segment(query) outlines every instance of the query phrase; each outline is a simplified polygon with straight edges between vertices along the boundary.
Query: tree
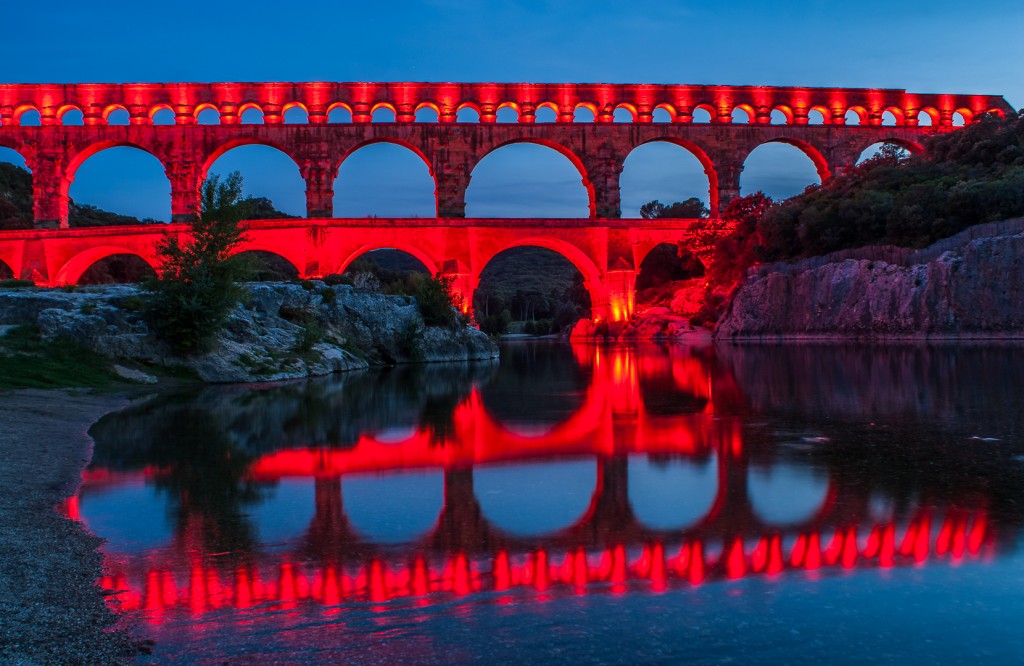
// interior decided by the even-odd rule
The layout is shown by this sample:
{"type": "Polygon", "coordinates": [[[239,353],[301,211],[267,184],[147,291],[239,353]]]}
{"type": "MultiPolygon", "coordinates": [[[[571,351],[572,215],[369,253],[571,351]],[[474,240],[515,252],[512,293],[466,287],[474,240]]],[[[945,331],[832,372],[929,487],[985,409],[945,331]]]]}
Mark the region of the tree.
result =
{"type": "Polygon", "coordinates": [[[640,211],[642,219],[671,218],[699,218],[708,217],[709,211],[700,199],[692,197],[682,202],[675,202],[669,205],[662,204],[659,200],[655,200],[641,206],[640,211]]]}
{"type": "Polygon", "coordinates": [[[162,275],[146,283],[153,295],[148,304],[147,312],[159,335],[179,353],[192,354],[205,350],[222,327],[230,311],[241,297],[241,290],[237,283],[246,278],[248,267],[231,253],[245,238],[239,222],[249,217],[253,201],[242,197],[242,177],[235,171],[222,181],[216,174],[204,182],[201,193],[202,213],[189,227],[188,233],[183,235],[167,235],[158,243],[157,252],[163,262],[162,275]]]}

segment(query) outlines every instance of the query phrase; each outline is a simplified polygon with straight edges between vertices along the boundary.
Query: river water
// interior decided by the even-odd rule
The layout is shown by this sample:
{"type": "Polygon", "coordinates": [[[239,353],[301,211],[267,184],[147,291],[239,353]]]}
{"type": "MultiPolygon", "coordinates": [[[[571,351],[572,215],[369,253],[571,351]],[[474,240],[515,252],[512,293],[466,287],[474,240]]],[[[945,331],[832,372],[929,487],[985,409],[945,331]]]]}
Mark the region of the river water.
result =
{"type": "Polygon", "coordinates": [[[818,663],[1024,661],[1024,558],[1017,547],[1024,520],[1024,348],[1013,346],[596,346],[535,342],[505,344],[500,364],[406,367],[260,387],[209,387],[197,393],[161,395],[103,419],[91,429],[97,447],[79,494],[65,509],[107,540],[104,586],[136,632],[155,641],[151,663],[818,663]]]}

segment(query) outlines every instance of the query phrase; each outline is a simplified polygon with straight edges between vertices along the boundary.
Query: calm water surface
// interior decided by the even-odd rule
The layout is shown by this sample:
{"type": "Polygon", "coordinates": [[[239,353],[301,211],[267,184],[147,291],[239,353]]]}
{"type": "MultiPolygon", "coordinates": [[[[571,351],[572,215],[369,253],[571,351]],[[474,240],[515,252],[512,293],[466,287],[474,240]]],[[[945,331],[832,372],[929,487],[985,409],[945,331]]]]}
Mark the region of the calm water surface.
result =
{"type": "Polygon", "coordinates": [[[992,346],[595,347],[548,343],[507,344],[500,365],[423,366],[263,387],[212,387],[195,394],[161,396],[105,418],[92,429],[97,448],[79,494],[66,509],[107,541],[105,585],[139,632],[156,641],[151,662],[238,663],[940,663],[1024,661],[1024,558],[1017,547],[1024,519],[1024,348],[992,346]]]}

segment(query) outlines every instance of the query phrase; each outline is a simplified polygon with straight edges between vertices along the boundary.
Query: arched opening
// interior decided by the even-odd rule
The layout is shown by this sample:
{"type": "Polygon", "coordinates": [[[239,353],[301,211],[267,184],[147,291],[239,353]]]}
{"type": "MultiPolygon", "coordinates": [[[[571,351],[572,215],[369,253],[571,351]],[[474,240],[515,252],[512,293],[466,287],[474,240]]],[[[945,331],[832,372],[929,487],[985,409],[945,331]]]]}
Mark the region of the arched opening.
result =
{"type": "Polygon", "coordinates": [[[86,269],[77,280],[77,284],[82,285],[115,284],[126,284],[137,283],[148,277],[156,277],[156,272],[146,261],[137,255],[124,253],[109,255],[95,262],[86,269]]]}
{"type": "Polygon", "coordinates": [[[858,158],[857,163],[859,165],[869,160],[874,159],[883,160],[885,163],[893,166],[906,159],[910,156],[911,152],[906,146],[894,141],[876,142],[863,151],[858,158]]]}
{"type": "Polygon", "coordinates": [[[793,116],[792,111],[787,107],[780,107],[772,110],[770,116],[770,124],[775,125],[784,125],[791,124],[793,116]]]}
{"type": "Polygon", "coordinates": [[[573,123],[591,123],[595,122],[595,114],[594,110],[584,105],[580,105],[575,108],[573,123]]]}
{"type": "Polygon", "coordinates": [[[535,123],[555,123],[557,120],[557,110],[552,104],[545,104],[537,107],[535,114],[535,123]]]}
{"type": "Polygon", "coordinates": [[[217,109],[209,105],[204,105],[206,106],[197,107],[196,112],[196,123],[202,125],[220,125],[220,114],[217,109]]]}
{"type": "Polygon", "coordinates": [[[862,124],[866,117],[866,111],[857,106],[846,111],[844,118],[844,124],[850,126],[858,126],[862,124]]]}
{"type": "Polygon", "coordinates": [[[74,227],[134,224],[141,222],[169,222],[171,213],[171,187],[163,164],[153,155],[141,149],[127,146],[114,146],[96,152],[88,157],[67,175],[72,181],[67,195],[71,198],[69,209],[69,224],[74,227]]]}
{"type": "Polygon", "coordinates": [[[898,119],[894,112],[890,110],[883,111],[881,118],[881,126],[896,126],[898,123],[898,119]]]}
{"type": "Polygon", "coordinates": [[[130,249],[116,246],[98,246],[81,252],[73,257],[60,267],[52,278],[57,285],[69,285],[80,284],[83,276],[94,266],[101,264],[100,268],[95,271],[91,278],[101,281],[127,281],[126,274],[138,274],[143,275],[147,272],[135,259],[152,267],[148,262],[130,249]],[[118,257],[112,263],[101,263],[112,257],[118,257]],[[114,271],[117,275],[110,275],[109,271],[114,271]],[[135,257],[129,260],[125,257],[135,257]]]}
{"type": "Polygon", "coordinates": [[[378,475],[348,476],[341,483],[342,503],[347,517],[354,530],[372,543],[381,544],[407,543],[418,540],[428,533],[437,522],[444,505],[444,474],[439,471],[402,471],[378,475]]]}
{"type": "Polygon", "coordinates": [[[424,159],[410,148],[393,143],[379,142],[366,145],[349,154],[341,164],[334,185],[334,214],[339,217],[433,217],[437,215],[436,184],[424,159]]]}
{"type": "Polygon", "coordinates": [[[739,106],[733,109],[731,116],[731,122],[734,124],[749,124],[752,122],[753,112],[750,108],[743,106],[739,106]]]}
{"type": "Polygon", "coordinates": [[[41,115],[37,109],[31,107],[27,107],[19,111],[17,111],[15,115],[19,125],[23,127],[36,127],[41,126],[41,115]]]}
{"type": "Polygon", "coordinates": [[[371,121],[374,123],[392,123],[396,122],[396,112],[392,107],[385,105],[378,105],[373,111],[371,115],[371,121]]]}
{"type": "Polygon", "coordinates": [[[652,123],[671,123],[673,120],[674,113],[666,107],[660,106],[653,110],[652,117],[652,123]]]}
{"type": "Polygon", "coordinates": [[[62,126],[84,126],[84,115],[82,111],[75,107],[69,107],[58,112],[58,117],[62,126]]]}
{"type": "Polygon", "coordinates": [[[699,309],[705,286],[705,267],[698,257],[684,247],[667,243],[663,243],[654,247],[643,259],[635,281],[636,301],[650,306],[667,307],[676,314],[687,316],[694,316],[699,309]]]}
{"type": "Polygon", "coordinates": [[[714,505],[718,490],[718,471],[715,457],[702,461],[674,458],[663,458],[652,456],[630,456],[628,466],[628,494],[630,505],[638,521],[648,528],[658,530],[682,530],[693,526],[709,513],[714,505]]]}
{"type": "Polygon", "coordinates": [[[784,199],[802,193],[808,186],[822,183],[822,178],[819,172],[825,167],[822,157],[817,165],[806,152],[793,145],[779,142],[771,142],[760,145],[752,151],[745,161],[740,178],[740,194],[747,195],[759,191],[776,200],[784,199]]]}
{"type": "Polygon", "coordinates": [[[573,325],[577,320],[591,317],[591,297],[585,285],[585,277],[577,266],[564,256],[553,250],[537,246],[519,246],[504,250],[493,257],[482,270],[473,300],[475,317],[484,331],[494,335],[507,332],[540,335],[559,332],[573,325]]]}
{"type": "Polygon", "coordinates": [[[15,276],[13,269],[6,263],[0,259],[0,280],[9,280],[14,278],[15,276]]]}
{"type": "Polygon", "coordinates": [[[105,118],[108,125],[113,126],[126,126],[130,124],[130,114],[126,108],[119,106],[114,106],[106,111],[105,118]]]}
{"type": "Polygon", "coordinates": [[[23,156],[15,150],[0,146],[0,188],[7,196],[0,196],[0,229],[32,229],[34,220],[32,175],[23,156]]]}
{"type": "Polygon", "coordinates": [[[626,105],[621,105],[616,107],[613,113],[613,122],[618,123],[631,123],[635,122],[636,114],[636,110],[626,105]]]}
{"type": "Polygon", "coordinates": [[[511,143],[490,152],[474,167],[466,194],[466,216],[471,217],[512,217],[584,218],[590,216],[592,195],[584,184],[581,168],[568,157],[554,148],[534,143],[511,143]]]}
{"type": "Polygon", "coordinates": [[[496,123],[518,123],[519,117],[517,109],[512,104],[504,104],[496,110],[496,123]]]}
{"type": "Polygon", "coordinates": [[[700,105],[694,108],[692,116],[692,123],[699,124],[708,124],[712,122],[714,112],[714,108],[708,105],[700,105]]]}
{"type": "Polygon", "coordinates": [[[176,121],[174,112],[170,107],[164,106],[156,107],[151,111],[150,116],[153,125],[159,125],[164,126],[175,125],[176,121]]]}
{"type": "Polygon", "coordinates": [[[827,124],[828,114],[827,110],[821,107],[814,107],[808,113],[808,125],[822,125],[827,124]]]}
{"type": "MultiPolygon", "coordinates": [[[[654,141],[640,145],[631,151],[625,160],[620,178],[621,209],[623,218],[643,217],[641,210],[646,204],[656,201],[669,205],[692,198],[699,199],[705,206],[709,206],[711,184],[704,165],[695,153],[680,145],[666,141],[654,141]]],[[[685,215],[692,218],[698,215],[685,215]]]]}
{"type": "Polygon", "coordinates": [[[261,108],[254,105],[247,105],[242,107],[239,118],[240,124],[252,125],[257,124],[264,124],[264,114],[261,108]]]}
{"type": "Polygon", "coordinates": [[[410,295],[414,293],[417,281],[432,274],[426,263],[411,253],[399,249],[385,248],[365,252],[347,265],[342,274],[342,282],[353,286],[358,289],[389,294],[397,294],[410,295]]]}
{"type": "Polygon", "coordinates": [[[284,282],[295,281],[299,279],[299,269],[289,260],[283,256],[274,252],[263,250],[247,250],[237,254],[247,265],[251,272],[249,279],[258,282],[284,282]]]}
{"type": "Polygon", "coordinates": [[[478,110],[471,106],[465,105],[458,109],[456,116],[456,121],[459,123],[480,123],[480,114],[478,110]]]}
{"type": "Polygon", "coordinates": [[[427,105],[421,105],[415,112],[415,122],[420,123],[435,123],[439,122],[439,112],[435,107],[427,105]]]}
{"type": "Polygon", "coordinates": [[[340,104],[334,104],[328,110],[328,124],[352,123],[352,113],[350,109],[340,104]]]}
{"type": "Polygon", "coordinates": [[[918,115],[918,126],[930,126],[938,124],[939,116],[938,112],[932,108],[921,109],[918,115]]]}
{"type": "Polygon", "coordinates": [[[499,529],[517,536],[537,536],[567,529],[580,521],[586,513],[597,484],[597,470],[593,460],[531,463],[478,467],[473,470],[475,493],[485,519],[499,529]]]}
{"type": "Polygon", "coordinates": [[[253,219],[270,219],[282,217],[302,217],[306,214],[305,183],[295,162],[285,153],[270,146],[259,144],[243,144],[215,154],[216,159],[205,168],[204,173],[206,177],[217,174],[223,177],[237,171],[242,175],[244,195],[254,199],[253,219]]]}
{"type": "Polygon", "coordinates": [[[797,525],[809,521],[818,513],[828,494],[828,480],[811,467],[790,462],[781,462],[770,467],[752,468],[748,474],[748,493],[751,505],[755,513],[761,520],[769,525],[797,525]]]}
{"type": "Polygon", "coordinates": [[[308,111],[302,106],[298,104],[294,104],[285,108],[283,114],[283,120],[284,124],[309,124],[309,120],[308,111]]]}
{"type": "Polygon", "coordinates": [[[961,127],[967,125],[972,117],[969,111],[965,109],[955,111],[952,115],[952,126],[957,127],[961,127]]]}

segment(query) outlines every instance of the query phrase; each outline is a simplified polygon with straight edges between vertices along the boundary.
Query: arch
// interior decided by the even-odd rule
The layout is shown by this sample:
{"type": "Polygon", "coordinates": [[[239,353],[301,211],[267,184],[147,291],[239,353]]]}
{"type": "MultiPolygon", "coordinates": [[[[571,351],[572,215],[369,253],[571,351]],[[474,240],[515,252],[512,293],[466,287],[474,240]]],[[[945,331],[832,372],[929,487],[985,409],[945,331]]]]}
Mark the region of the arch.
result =
{"type": "Polygon", "coordinates": [[[259,124],[264,124],[264,113],[262,108],[258,105],[254,103],[247,103],[238,108],[238,113],[239,123],[248,125],[259,124]]]}
{"type": "Polygon", "coordinates": [[[952,115],[952,126],[964,126],[972,123],[974,116],[970,110],[965,108],[959,108],[952,115]]]}
{"type": "Polygon", "coordinates": [[[102,116],[108,125],[113,126],[122,126],[129,125],[131,120],[130,114],[127,108],[121,105],[115,104],[107,107],[103,111],[102,116]]]}
{"type": "Polygon", "coordinates": [[[816,516],[828,499],[829,485],[828,479],[823,479],[813,467],[787,462],[783,462],[764,468],[754,467],[750,469],[747,479],[751,508],[761,521],[769,525],[777,526],[802,524],[816,516]]]}
{"type": "Polygon", "coordinates": [[[517,105],[512,102],[505,102],[496,109],[496,123],[519,123],[519,110],[517,105]]]}
{"type": "Polygon", "coordinates": [[[94,262],[82,272],[77,281],[80,285],[105,284],[116,284],[137,283],[147,276],[156,276],[154,268],[139,256],[134,254],[113,254],[102,258],[94,262]]]}
{"type": "Polygon", "coordinates": [[[557,105],[551,102],[544,102],[536,105],[534,116],[534,122],[540,124],[556,123],[558,119],[558,109],[557,105]]]}
{"type": "Polygon", "coordinates": [[[626,103],[621,103],[616,106],[613,112],[613,122],[618,123],[636,123],[638,116],[638,111],[633,105],[626,103]]]}
{"type": "Polygon", "coordinates": [[[175,125],[175,111],[168,105],[156,105],[151,108],[148,113],[150,120],[153,125],[175,125]]]}
{"type": "Polygon", "coordinates": [[[644,254],[638,265],[635,287],[638,292],[644,289],[661,286],[668,283],[702,277],[706,274],[706,267],[693,252],[685,251],[684,257],[679,255],[679,245],[666,242],[654,245],[644,254]]]}
{"type": "Polygon", "coordinates": [[[891,109],[887,109],[881,114],[880,126],[891,127],[902,124],[895,111],[891,109]]]}
{"type": "Polygon", "coordinates": [[[219,125],[221,121],[219,109],[213,105],[208,103],[204,103],[195,107],[194,111],[194,115],[197,124],[206,125],[219,125]]]}
{"type": "Polygon", "coordinates": [[[309,124],[309,115],[307,107],[299,102],[290,102],[283,107],[282,112],[283,124],[309,124]]]}
{"type": "Polygon", "coordinates": [[[640,206],[654,200],[668,204],[695,196],[709,206],[717,194],[717,178],[712,161],[708,154],[695,144],[684,139],[666,137],[648,141],[635,147],[625,158],[620,178],[620,189],[623,217],[639,217],[640,206]],[[697,164],[686,164],[691,159],[695,160],[697,164]],[[644,155],[651,155],[649,161],[644,155]]]}
{"type": "Polygon", "coordinates": [[[407,543],[418,540],[427,534],[438,522],[445,504],[444,493],[445,480],[443,472],[434,471],[390,472],[386,474],[349,476],[344,479],[341,485],[342,501],[346,516],[355,531],[374,543],[385,544],[407,543]]]}
{"type": "Polygon", "coordinates": [[[56,285],[70,285],[77,284],[81,276],[90,266],[107,257],[115,255],[135,255],[148,264],[154,271],[158,271],[159,268],[154,257],[146,257],[133,250],[124,247],[109,245],[90,248],[75,255],[62,265],[55,274],[52,282],[56,285]]]}
{"type": "Polygon", "coordinates": [[[714,107],[708,104],[699,104],[693,109],[691,122],[695,124],[708,124],[713,122],[716,114],[716,111],[714,107]]]}
{"type": "Polygon", "coordinates": [[[664,531],[674,531],[687,529],[703,522],[714,508],[719,489],[717,456],[712,455],[708,460],[699,460],[672,458],[661,460],[647,456],[630,456],[628,467],[628,499],[637,521],[649,529],[664,531]]]}
{"type": "Polygon", "coordinates": [[[327,109],[327,113],[328,123],[333,124],[352,123],[352,110],[350,106],[341,102],[337,102],[330,105],[327,109]]]}
{"type": "Polygon", "coordinates": [[[269,549],[281,548],[286,544],[301,538],[314,518],[316,506],[316,480],[308,478],[282,478],[277,481],[267,496],[247,507],[251,523],[256,530],[260,543],[269,549]]]}
{"type": "Polygon", "coordinates": [[[395,106],[389,103],[383,102],[373,106],[371,110],[371,122],[376,123],[392,123],[396,122],[397,112],[395,106]]]}
{"type": "Polygon", "coordinates": [[[335,173],[334,188],[334,211],[336,216],[432,217],[437,215],[438,207],[436,194],[437,182],[427,156],[414,144],[396,139],[371,139],[355,146],[343,156],[335,173]],[[359,152],[372,147],[372,151],[363,153],[355,162],[349,160],[359,152]],[[404,200],[394,195],[397,191],[412,195],[404,200]],[[395,172],[394,165],[397,160],[403,170],[395,172]],[[411,152],[417,160],[408,160],[405,156],[411,152]],[[381,184],[386,185],[391,192],[383,192],[381,184]]]}
{"type": "Polygon", "coordinates": [[[592,304],[599,302],[594,297],[594,290],[601,282],[601,271],[592,259],[577,246],[560,238],[544,236],[532,236],[515,240],[498,248],[490,253],[483,253],[477,257],[477,262],[481,269],[474,277],[473,284],[479,283],[480,274],[495,257],[509,249],[520,247],[538,247],[553,251],[568,260],[582,274],[591,294],[592,304]]]}
{"type": "Polygon", "coordinates": [[[939,124],[940,120],[939,112],[935,108],[927,107],[920,110],[917,116],[918,126],[934,126],[939,124]]]}
{"type": "Polygon", "coordinates": [[[480,123],[481,112],[479,106],[472,102],[466,102],[459,106],[456,112],[456,122],[461,123],[480,123]]]}
{"type": "Polygon", "coordinates": [[[666,104],[662,104],[652,109],[652,123],[673,123],[676,115],[675,109],[670,105],[666,104]]]}
{"type": "Polygon", "coordinates": [[[437,263],[423,250],[411,242],[392,242],[385,240],[376,242],[364,244],[343,258],[337,267],[337,274],[343,274],[348,270],[352,263],[368,253],[380,250],[396,250],[408,254],[423,264],[430,275],[437,275],[440,269],[437,263]]]}
{"type": "Polygon", "coordinates": [[[850,126],[858,126],[866,123],[868,116],[866,109],[859,106],[849,107],[844,116],[844,124],[850,126]]]}
{"type": "Polygon", "coordinates": [[[300,268],[289,258],[277,251],[248,247],[246,247],[235,253],[236,256],[249,255],[253,264],[251,280],[256,282],[275,281],[288,281],[297,280],[301,273],[300,268]]]}
{"type": "Polygon", "coordinates": [[[995,108],[990,108],[986,113],[990,115],[993,115],[1001,119],[1005,117],[1005,113],[1003,109],[995,108]]]}
{"type": "Polygon", "coordinates": [[[790,107],[783,105],[779,105],[772,109],[770,116],[770,124],[775,125],[789,125],[794,123],[794,115],[793,111],[790,107]]]}
{"type": "Polygon", "coordinates": [[[82,110],[76,106],[72,105],[66,105],[59,108],[57,112],[57,118],[60,124],[64,126],[80,126],[84,125],[84,115],[82,110]]]}
{"type": "Polygon", "coordinates": [[[574,111],[573,123],[593,123],[596,119],[596,107],[592,104],[586,103],[582,103],[577,105],[574,111]]]}
{"type": "Polygon", "coordinates": [[[207,155],[201,170],[201,179],[206,179],[218,161],[227,158],[219,167],[218,172],[225,174],[235,171],[242,173],[244,181],[243,187],[246,194],[269,199],[277,210],[300,218],[306,214],[305,183],[296,160],[282,148],[267,141],[250,137],[240,137],[220,145],[207,155]],[[281,156],[288,159],[282,161],[281,156]]]}
{"type": "Polygon", "coordinates": [[[239,256],[251,253],[258,258],[261,255],[273,255],[276,261],[281,262],[286,262],[291,268],[288,272],[293,272],[300,277],[302,276],[302,249],[297,247],[297,252],[290,256],[283,253],[282,250],[287,249],[282,245],[273,245],[262,242],[254,242],[249,240],[232,249],[230,256],[239,256]]]}
{"type": "Polygon", "coordinates": [[[760,190],[774,199],[785,198],[801,193],[810,183],[806,183],[808,174],[803,168],[780,169],[779,165],[781,161],[786,159],[785,150],[772,147],[777,145],[795,148],[801,156],[809,161],[820,184],[826,181],[831,175],[828,163],[820,152],[812,145],[800,140],[789,138],[779,138],[760,144],[751,151],[744,160],[744,167],[740,177],[740,194],[748,194],[760,190]],[[756,184],[763,179],[769,187],[753,187],[749,184],[753,180],[756,184]],[[757,172],[763,169],[769,174],[768,179],[757,172]],[[755,155],[755,160],[752,165],[749,160],[755,155]],[[799,186],[800,181],[807,184],[799,186]]]}
{"type": "Polygon", "coordinates": [[[755,111],[751,106],[744,104],[735,106],[731,114],[731,122],[734,124],[753,124],[755,117],[755,111]]]}
{"type": "Polygon", "coordinates": [[[103,141],[89,145],[71,156],[62,183],[61,196],[70,197],[73,188],[81,193],[76,197],[81,202],[87,200],[106,210],[118,209],[118,213],[131,215],[143,219],[169,221],[171,213],[171,185],[167,175],[167,167],[159,157],[142,145],[125,141],[103,141]],[[85,179],[79,178],[81,167],[104,151],[116,151],[94,163],[99,170],[98,174],[87,174],[85,179]],[[136,199],[126,207],[125,193],[131,193],[136,199]],[[121,188],[111,188],[108,184],[112,181],[126,183],[121,188]],[[166,203],[158,209],[153,207],[153,202],[162,200],[166,203]],[[154,160],[158,168],[155,172],[149,166],[154,160]],[[98,176],[100,181],[92,182],[98,176]]]}
{"type": "Polygon", "coordinates": [[[507,465],[478,467],[474,469],[474,489],[484,517],[499,530],[519,536],[535,536],[563,531],[581,522],[588,512],[597,488],[598,474],[594,460],[572,460],[568,461],[520,463],[507,465]]]}
{"type": "Polygon", "coordinates": [[[808,125],[826,125],[831,124],[830,112],[825,106],[813,106],[808,112],[808,125]]]}
{"type": "Polygon", "coordinates": [[[14,112],[14,117],[15,121],[19,126],[26,127],[33,127],[41,125],[41,115],[38,109],[31,105],[21,105],[16,108],[14,112]]]}
{"type": "Polygon", "coordinates": [[[12,164],[18,167],[22,168],[31,173],[31,170],[28,165],[25,156],[17,149],[8,145],[0,138],[0,162],[4,162],[12,164]]]}
{"type": "Polygon", "coordinates": [[[439,122],[440,112],[438,105],[432,102],[423,102],[416,107],[414,113],[416,123],[435,123],[439,122]]]}
{"type": "MultiPolygon", "coordinates": [[[[593,185],[588,177],[585,167],[579,157],[567,147],[557,142],[537,137],[524,137],[515,139],[496,145],[480,157],[472,169],[470,182],[466,192],[467,217],[518,217],[515,215],[504,215],[492,214],[488,209],[487,214],[469,214],[470,202],[470,192],[479,192],[481,187],[478,170],[487,158],[504,148],[515,145],[533,145],[552,150],[568,160],[577,171],[584,189],[589,217],[596,216],[596,203],[593,185]]],[[[537,217],[536,210],[531,210],[529,214],[517,215],[521,217],[537,217]]],[[[542,182],[541,186],[558,185],[548,180],[542,182]]],[[[559,205],[570,206],[576,205],[563,202],[559,205]]],[[[471,207],[475,208],[480,204],[475,204],[471,207]]],[[[530,186],[538,184],[534,181],[530,186]]],[[[538,172],[532,172],[535,177],[538,172]]],[[[485,203],[484,208],[490,205],[485,203]]],[[[537,158],[530,156],[531,160],[537,158]]],[[[549,164],[554,167],[554,162],[549,164]]],[[[507,169],[502,171],[507,174],[507,169]]],[[[516,205],[521,202],[517,200],[516,205]]]]}
{"type": "Polygon", "coordinates": [[[12,279],[16,277],[14,271],[10,265],[4,261],[5,260],[0,259],[0,280],[12,279]]]}
{"type": "Polygon", "coordinates": [[[882,146],[889,144],[895,145],[912,154],[922,154],[924,150],[923,145],[904,139],[889,138],[875,142],[868,146],[860,152],[856,164],[860,164],[876,155],[882,146]]]}

